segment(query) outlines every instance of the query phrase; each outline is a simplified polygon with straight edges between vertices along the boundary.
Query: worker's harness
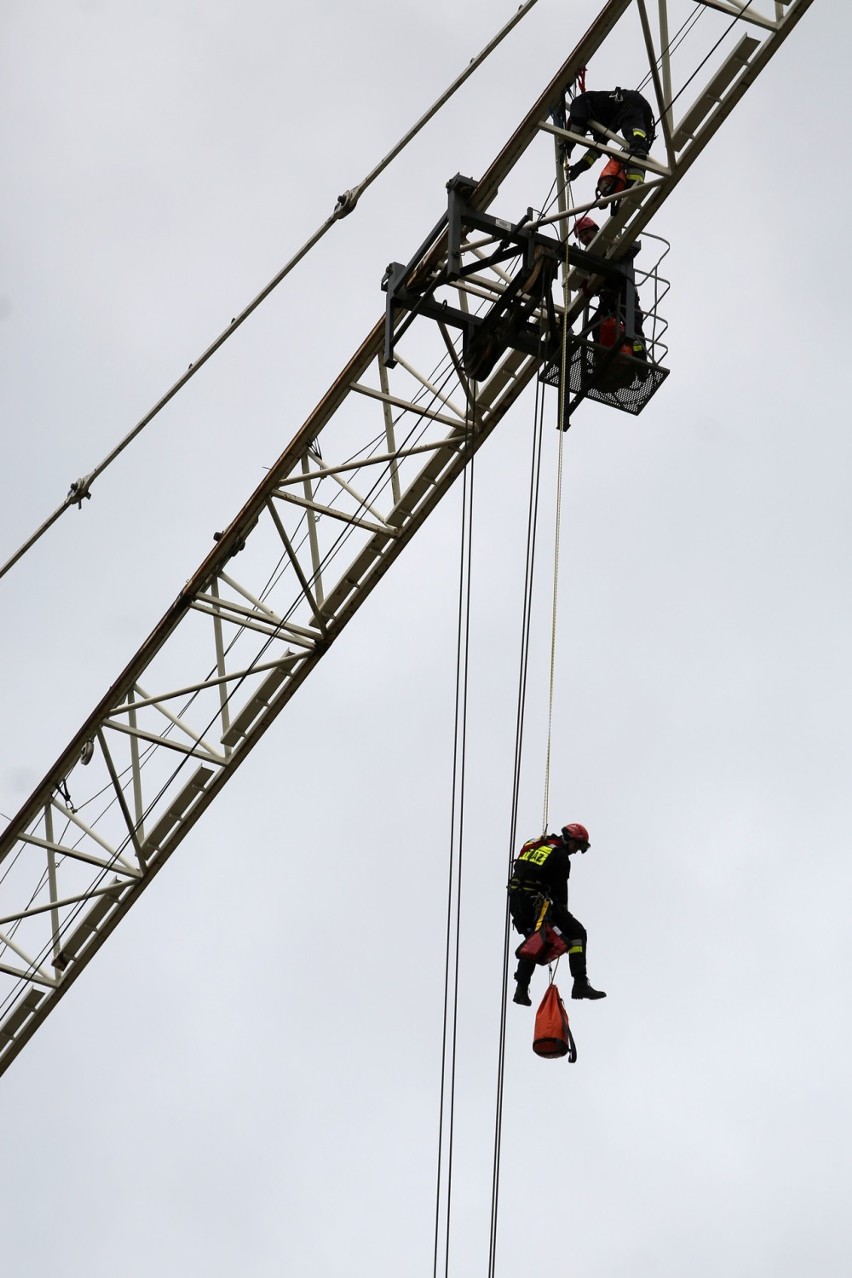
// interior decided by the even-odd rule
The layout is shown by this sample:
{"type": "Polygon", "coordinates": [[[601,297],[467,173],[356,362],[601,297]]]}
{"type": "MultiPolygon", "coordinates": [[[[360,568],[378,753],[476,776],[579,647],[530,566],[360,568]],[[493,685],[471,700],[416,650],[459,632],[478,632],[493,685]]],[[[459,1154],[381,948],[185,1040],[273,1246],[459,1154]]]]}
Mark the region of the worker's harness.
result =
{"type": "Polygon", "coordinates": [[[547,915],[551,902],[544,897],[535,928],[515,950],[516,957],[530,959],[540,965],[549,964],[568,951],[569,947],[560,929],[547,921],[547,915]]]}
{"type": "Polygon", "coordinates": [[[539,930],[547,915],[552,904],[552,900],[543,889],[541,884],[534,881],[525,882],[513,874],[506,889],[513,893],[521,893],[531,898],[531,904],[537,916],[534,928],[535,931],[539,930]]]}
{"type": "Polygon", "coordinates": [[[539,931],[542,926],[553,902],[545,894],[537,894],[534,899],[534,904],[538,906],[540,904],[537,920],[534,928],[534,932],[539,931]]]}

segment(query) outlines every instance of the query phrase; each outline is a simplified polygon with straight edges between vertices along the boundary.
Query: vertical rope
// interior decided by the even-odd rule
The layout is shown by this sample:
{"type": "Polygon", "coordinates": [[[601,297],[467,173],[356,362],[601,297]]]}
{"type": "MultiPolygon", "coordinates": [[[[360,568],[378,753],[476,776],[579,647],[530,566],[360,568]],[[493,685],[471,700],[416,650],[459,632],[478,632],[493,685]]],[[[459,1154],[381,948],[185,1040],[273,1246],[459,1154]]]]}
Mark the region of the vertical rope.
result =
{"type": "MultiPolygon", "coordinates": [[[[544,399],[537,380],[533,439],[531,457],[525,576],[516,721],[512,800],[510,824],[508,870],[510,874],[517,839],[519,800],[531,623],[536,539],[540,486],[544,411],[544,399]]],[[[488,1271],[488,1278],[495,1277],[502,1140],[502,1118],[505,1072],[505,1051],[508,977],[510,944],[510,924],[507,900],[504,918],[504,934],[501,1012],[499,1035],[498,1068],[492,1175],[492,1191],[488,1271]]]]}
{"type": "MultiPolygon", "coordinates": [[[[443,1275],[449,1274],[454,1136],[454,1114],[458,1009],[464,807],[468,690],[474,474],[474,455],[471,451],[471,460],[463,471],[461,543],[460,547],[458,608],[450,844],[448,878],[444,989],[442,1062],[439,1101],[439,1123],[433,1263],[433,1278],[438,1278],[441,1246],[441,1209],[444,1204],[443,1275]],[[442,1193],[446,1161],[446,1187],[442,1193]]],[[[467,415],[467,428],[473,431],[476,414],[475,400],[467,415]]]]}
{"type": "Polygon", "coordinates": [[[558,446],[553,579],[548,709],[542,828],[542,833],[546,834],[548,829],[552,746],[552,726],[555,672],[560,538],[564,447],[564,439],[569,423],[566,419],[566,401],[569,393],[568,380],[570,372],[568,357],[568,304],[569,240],[566,228],[565,249],[565,260],[563,274],[563,316],[561,366],[559,382],[558,411],[559,439],[558,446]]]}
{"type": "Polygon", "coordinates": [[[560,430],[558,448],[555,532],[554,547],[554,567],[551,624],[551,640],[546,752],[542,832],[546,834],[549,824],[549,806],[552,742],[552,727],[555,673],[559,563],[564,439],[564,432],[560,430]]]}

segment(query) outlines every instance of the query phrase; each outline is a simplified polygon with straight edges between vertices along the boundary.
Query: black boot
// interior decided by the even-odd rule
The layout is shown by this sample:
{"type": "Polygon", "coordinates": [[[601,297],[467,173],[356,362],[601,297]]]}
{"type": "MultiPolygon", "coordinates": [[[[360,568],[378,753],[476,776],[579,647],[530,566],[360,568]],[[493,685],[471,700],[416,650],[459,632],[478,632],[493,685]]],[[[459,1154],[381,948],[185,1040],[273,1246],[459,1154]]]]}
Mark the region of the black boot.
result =
{"type": "Polygon", "coordinates": [[[513,999],[514,1003],[526,1006],[531,1006],[531,1001],[529,993],[529,985],[536,966],[533,960],[521,957],[518,962],[514,978],[516,982],[516,989],[513,999]]]}
{"type": "Polygon", "coordinates": [[[595,990],[589,983],[587,978],[584,974],[582,977],[577,977],[574,981],[571,995],[572,999],[587,999],[596,1000],[606,997],[606,992],[595,990]]]}
{"type": "Polygon", "coordinates": [[[516,977],[516,989],[512,999],[514,1003],[526,1006],[532,1006],[528,985],[524,984],[516,977]]]}
{"type": "Polygon", "coordinates": [[[569,968],[573,978],[572,999],[585,999],[596,1000],[606,997],[605,992],[596,990],[590,985],[587,977],[586,966],[585,937],[584,939],[574,941],[569,949],[569,968]]]}

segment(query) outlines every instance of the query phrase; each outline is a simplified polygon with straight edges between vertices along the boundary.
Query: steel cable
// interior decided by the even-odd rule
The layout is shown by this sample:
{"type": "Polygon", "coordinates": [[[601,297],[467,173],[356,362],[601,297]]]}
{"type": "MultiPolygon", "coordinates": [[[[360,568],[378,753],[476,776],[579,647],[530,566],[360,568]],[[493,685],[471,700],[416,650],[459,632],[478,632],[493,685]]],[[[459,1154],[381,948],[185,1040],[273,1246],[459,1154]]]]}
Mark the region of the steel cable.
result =
{"type": "Polygon", "coordinates": [[[558,397],[558,445],[554,548],[548,707],[542,833],[546,834],[548,826],[552,741],[552,726],[555,674],[557,617],[562,492],[564,445],[565,434],[570,424],[567,411],[567,401],[569,393],[569,349],[567,320],[569,303],[568,276],[569,272],[569,238],[566,234],[563,280],[563,303],[564,319],[562,327],[561,361],[558,397]]]}
{"type": "MultiPolygon", "coordinates": [[[[460,952],[464,806],[465,795],[472,552],[475,453],[471,450],[471,459],[463,474],[459,578],[450,834],[442,1038],[442,1062],[440,1086],[433,1275],[438,1278],[442,1206],[444,1215],[443,1272],[446,1278],[449,1273],[452,1209],[456,1065],[460,952]]],[[[475,394],[467,415],[467,427],[472,433],[476,424],[475,394]]]]}
{"type": "MultiPolygon", "coordinates": [[[[544,414],[544,398],[537,378],[533,437],[530,466],[530,478],[518,686],[507,880],[510,875],[517,839],[519,801],[530,643],[536,538],[539,506],[544,414]]],[[[504,917],[504,933],[501,1006],[493,1154],[488,1278],[494,1278],[496,1265],[500,1175],[502,1144],[502,1119],[505,1078],[505,1058],[507,993],[509,969],[510,925],[507,899],[504,917]]]]}

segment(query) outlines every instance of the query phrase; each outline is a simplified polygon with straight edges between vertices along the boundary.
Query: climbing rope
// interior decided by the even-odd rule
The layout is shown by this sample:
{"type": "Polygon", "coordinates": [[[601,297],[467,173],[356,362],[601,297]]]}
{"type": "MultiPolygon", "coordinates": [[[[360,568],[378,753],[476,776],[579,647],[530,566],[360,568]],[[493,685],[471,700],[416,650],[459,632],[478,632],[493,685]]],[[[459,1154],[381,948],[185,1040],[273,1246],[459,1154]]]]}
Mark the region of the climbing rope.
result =
{"type": "Polygon", "coordinates": [[[352,213],[360,197],[535,5],[538,0],[524,0],[512,17],[433,104],[358,185],[340,195],[332,212],[298,251],[257,295],[226,327],[128,433],[94,469],[72,483],[66,498],[0,568],[0,579],[20,560],[72,505],[82,510],[82,502],[91,498],[91,487],[94,482],[195,375],[325,235],[333,224],[352,213]]]}

